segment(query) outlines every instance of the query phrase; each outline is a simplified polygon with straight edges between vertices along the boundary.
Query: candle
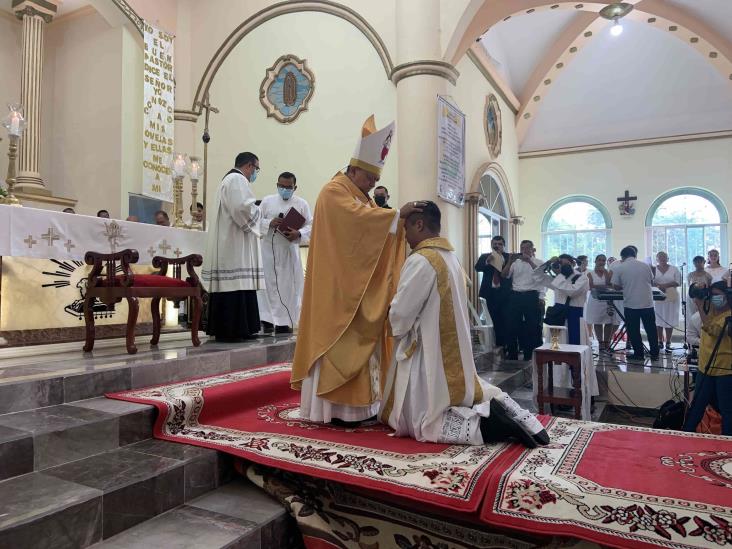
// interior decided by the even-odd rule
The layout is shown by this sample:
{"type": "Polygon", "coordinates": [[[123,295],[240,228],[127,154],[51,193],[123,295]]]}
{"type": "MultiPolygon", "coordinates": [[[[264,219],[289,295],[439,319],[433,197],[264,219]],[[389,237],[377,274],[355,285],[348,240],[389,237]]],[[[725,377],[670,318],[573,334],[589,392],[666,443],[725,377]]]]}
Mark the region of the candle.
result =
{"type": "Polygon", "coordinates": [[[20,136],[20,115],[15,111],[11,113],[11,119],[10,123],[9,134],[15,136],[20,136]]]}
{"type": "Polygon", "coordinates": [[[192,161],[191,164],[190,171],[190,175],[191,179],[198,179],[199,177],[200,165],[197,161],[192,161]]]}
{"type": "Polygon", "coordinates": [[[181,155],[178,155],[174,162],[174,169],[177,176],[181,176],[185,175],[185,169],[186,165],[185,161],[181,155]]]}

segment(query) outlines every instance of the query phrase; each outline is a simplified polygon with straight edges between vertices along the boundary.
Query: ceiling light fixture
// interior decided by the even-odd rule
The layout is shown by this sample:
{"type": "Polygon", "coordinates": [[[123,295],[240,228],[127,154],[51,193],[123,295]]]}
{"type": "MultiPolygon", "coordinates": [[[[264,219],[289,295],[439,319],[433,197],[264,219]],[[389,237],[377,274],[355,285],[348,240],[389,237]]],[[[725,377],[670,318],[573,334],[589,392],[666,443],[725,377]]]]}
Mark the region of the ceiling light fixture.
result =
{"type": "Polygon", "coordinates": [[[619,36],[623,31],[623,27],[620,23],[618,18],[616,18],[612,27],[611,26],[611,31],[610,31],[613,36],[619,36]]]}
{"type": "Polygon", "coordinates": [[[620,20],[631,12],[634,8],[632,4],[621,2],[616,2],[606,6],[600,10],[599,14],[604,18],[613,21],[613,25],[610,32],[612,36],[619,36],[623,31],[623,27],[620,20]]]}

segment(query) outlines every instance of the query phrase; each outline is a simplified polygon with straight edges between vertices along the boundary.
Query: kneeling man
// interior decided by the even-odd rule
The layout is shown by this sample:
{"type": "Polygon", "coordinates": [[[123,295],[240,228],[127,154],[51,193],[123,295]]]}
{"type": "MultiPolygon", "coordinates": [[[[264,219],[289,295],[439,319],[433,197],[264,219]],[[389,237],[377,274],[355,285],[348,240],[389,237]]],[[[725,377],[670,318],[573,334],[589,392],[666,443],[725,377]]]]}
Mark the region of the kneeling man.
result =
{"type": "Polygon", "coordinates": [[[449,241],[439,237],[441,214],[436,204],[427,201],[422,213],[412,213],[406,220],[406,237],[412,251],[403,267],[397,292],[391,304],[389,315],[392,333],[398,344],[388,375],[379,417],[396,431],[396,436],[410,436],[421,441],[478,445],[515,438],[528,447],[549,443],[549,437],[540,422],[528,411],[523,409],[499,388],[479,380],[473,358],[464,273],[449,241]]]}

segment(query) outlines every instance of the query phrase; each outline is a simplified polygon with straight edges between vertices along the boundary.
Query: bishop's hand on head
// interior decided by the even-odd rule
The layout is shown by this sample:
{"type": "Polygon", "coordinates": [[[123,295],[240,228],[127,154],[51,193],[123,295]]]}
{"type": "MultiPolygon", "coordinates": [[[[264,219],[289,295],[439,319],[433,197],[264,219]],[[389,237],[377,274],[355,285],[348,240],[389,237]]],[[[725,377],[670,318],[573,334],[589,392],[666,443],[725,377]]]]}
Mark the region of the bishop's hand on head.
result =
{"type": "Polygon", "coordinates": [[[414,213],[419,213],[423,211],[422,209],[425,205],[425,202],[417,201],[413,202],[409,202],[403,205],[400,209],[400,217],[405,219],[414,213]]]}

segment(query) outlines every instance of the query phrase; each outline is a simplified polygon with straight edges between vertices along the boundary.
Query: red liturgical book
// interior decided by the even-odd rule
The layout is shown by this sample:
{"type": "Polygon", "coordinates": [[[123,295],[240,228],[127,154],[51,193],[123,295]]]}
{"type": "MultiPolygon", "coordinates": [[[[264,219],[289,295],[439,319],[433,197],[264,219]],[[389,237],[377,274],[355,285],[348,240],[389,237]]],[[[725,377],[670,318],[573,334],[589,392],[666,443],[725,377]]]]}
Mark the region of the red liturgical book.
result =
{"type": "Polygon", "coordinates": [[[282,232],[286,229],[298,230],[304,226],[306,219],[293,207],[291,207],[285,215],[281,224],[277,229],[282,232]]]}

